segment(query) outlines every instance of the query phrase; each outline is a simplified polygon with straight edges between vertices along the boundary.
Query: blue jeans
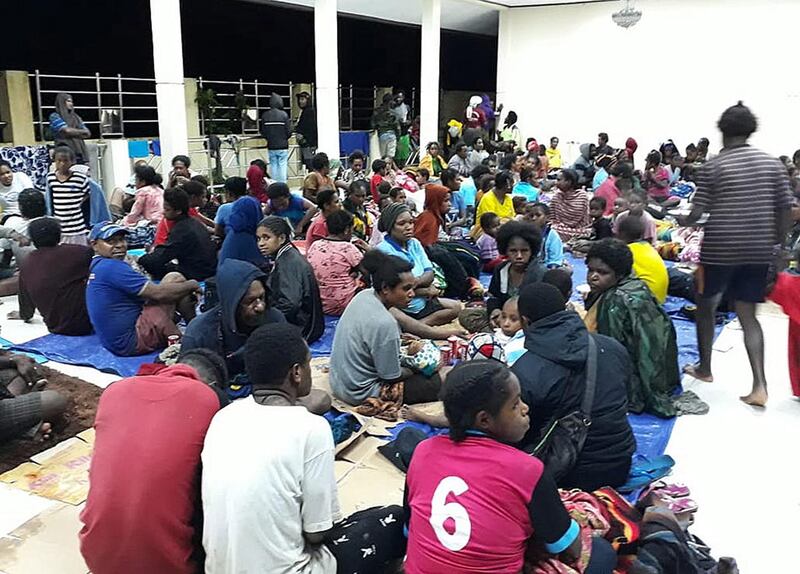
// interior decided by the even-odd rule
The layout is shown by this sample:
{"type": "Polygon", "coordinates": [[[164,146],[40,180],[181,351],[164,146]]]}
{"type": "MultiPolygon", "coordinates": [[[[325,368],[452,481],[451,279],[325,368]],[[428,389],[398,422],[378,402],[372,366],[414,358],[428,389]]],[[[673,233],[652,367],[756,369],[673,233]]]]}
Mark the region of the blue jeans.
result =
{"type": "Polygon", "coordinates": [[[288,148],[283,150],[268,150],[269,172],[272,179],[277,182],[282,182],[286,183],[288,180],[288,160],[289,152],[288,148]]]}

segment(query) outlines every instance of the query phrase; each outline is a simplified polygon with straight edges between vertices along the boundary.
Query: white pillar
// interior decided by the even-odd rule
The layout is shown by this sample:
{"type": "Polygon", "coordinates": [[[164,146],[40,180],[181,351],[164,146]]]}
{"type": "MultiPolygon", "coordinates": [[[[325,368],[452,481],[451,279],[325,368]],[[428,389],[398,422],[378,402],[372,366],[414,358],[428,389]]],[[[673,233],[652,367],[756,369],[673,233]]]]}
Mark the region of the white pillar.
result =
{"type": "Polygon", "coordinates": [[[420,106],[420,143],[423,147],[429,142],[439,140],[439,102],[440,70],[439,62],[440,56],[440,46],[441,0],[423,0],[422,7],[421,51],[420,106]]]}
{"type": "Polygon", "coordinates": [[[162,157],[162,171],[166,174],[169,170],[172,157],[178,154],[188,154],[188,135],[185,102],[181,25],[180,0],[150,0],[150,5],[159,132],[162,157]]]}
{"type": "Polygon", "coordinates": [[[511,69],[509,57],[512,51],[512,38],[510,30],[511,18],[512,10],[499,10],[498,31],[497,69],[496,84],[496,93],[495,104],[504,103],[504,110],[512,110],[512,104],[508,99],[509,95],[508,90],[509,79],[515,71],[511,69]]]}
{"type": "Polygon", "coordinates": [[[339,100],[337,0],[316,0],[314,6],[316,102],[318,137],[318,151],[327,153],[330,159],[339,158],[339,100]]]}

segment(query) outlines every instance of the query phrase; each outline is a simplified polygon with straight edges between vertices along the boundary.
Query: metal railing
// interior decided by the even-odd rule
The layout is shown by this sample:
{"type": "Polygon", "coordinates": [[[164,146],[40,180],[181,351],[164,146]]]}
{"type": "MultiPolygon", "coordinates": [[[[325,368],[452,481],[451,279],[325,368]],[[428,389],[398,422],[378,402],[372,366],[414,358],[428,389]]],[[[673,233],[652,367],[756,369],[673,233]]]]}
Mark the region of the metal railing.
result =
{"type": "Polygon", "coordinates": [[[52,140],[52,134],[46,134],[50,114],[55,110],[54,102],[57,94],[63,92],[73,94],[76,106],[87,127],[96,126],[95,133],[110,136],[134,135],[134,133],[151,134],[157,133],[157,113],[155,80],[151,78],[126,77],[119,74],[112,76],[105,76],[98,73],[91,76],[41,74],[37,69],[30,77],[33,100],[36,107],[34,126],[40,141],[52,140]],[[104,110],[114,111],[118,112],[118,125],[113,114],[103,114],[104,110]]]}
{"type": "MultiPolygon", "coordinates": [[[[374,110],[380,103],[378,95],[381,88],[377,86],[367,87],[361,87],[350,84],[339,86],[340,130],[345,131],[367,131],[371,129],[371,118],[374,110]]],[[[415,117],[417,108],[416,97],[417,92],[416,88],[412,88],[410,92],[406,94],[406,104],[409,108],[409,122],[415,117]]]]}
{"type": "Polygon", "coordinates": [[[202,106],[200,112],[200,129],[202,134],[206,134],[210,123],[228,123],[228,129],[223,131],[245,135],[257,134],[259,130],[259,118],[269,105],[269,100],[273,92],[281,96],[285,110],[291,111],[293,83],[274,83],[262,82],[258,80],[248,81],[241,79],[237,81],[211,80],[199,76],[198,81],[198,90],[212,90],[217,104],[214,108],[215,116],[222,111],[221,117],[207,118],[202,106]],[[235,125],[240,126],[240,132],[231,128],[235,125]]]}

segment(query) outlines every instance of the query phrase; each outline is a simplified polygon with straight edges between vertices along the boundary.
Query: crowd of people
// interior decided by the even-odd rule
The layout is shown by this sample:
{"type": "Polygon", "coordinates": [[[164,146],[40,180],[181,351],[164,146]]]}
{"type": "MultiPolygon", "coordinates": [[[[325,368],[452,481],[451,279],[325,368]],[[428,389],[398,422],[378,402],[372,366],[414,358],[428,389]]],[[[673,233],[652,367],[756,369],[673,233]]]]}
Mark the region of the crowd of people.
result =
{"type": "MultiPolygon", "coordinates": [[[[758,122],[741,102],[725,111],[719,121],[724,148],[713,158],[704,139],[681,154],[671,140],[647,154],[643,169],[636,170],[637,142],[631,137],[617,150],[601,132],[597,144],[585,144],[573,166],[566,165],[555,136],[546,146],[521,136],[516,115],[477,97],[470,100],[462,126],[448,130],[448,144],[429,142],[416,165],[397,155],[415,129],[401,94],[392,94],[372,116],[383,156],[371,162],[357,150],[335,174],[326,153],[312,153],[299,191],[286,184],[283,140],[293,129],[278,97],[262,119],[271,161],[254,160],[245,178],[229,177],[220,203],[184,155],[175,157],[166,179],[144,164],[134,167],[133,194],[113,218],[92,224],[85,209],[90,177],[75,169],[76,146],[59,145],[44,194],[0,162],[0,198],[20,223],[4,222],[3,240],[29,251],[13,254],[18,273],[20,312],[11,318],[29,321],[37,308],[51,332],[73,336],[94,332],[108,352],[134,357],[179,344],[179,360],[111,385],[99,402],[88,502],[82,516],[81,551],[92,572],[256,572],[374,572],[405,557],[405,572],[519,572],[534,546],[542,559],[589,574],[613,571],[617,548],[572,519],[557,488],[594,492],[626,483],[636,445],[627,413],[675,417],[681,377],[675,329],[663,305],[669,293],[695,301],[700,362],[684,368],[693,377],[710,381],[715,312],[728,299],[739,317],[753,371],[753,389],[741,400],[757,408],[767,404],[763,336],[754,310],[776,282],[774,299],[796,316],[800,283],[796,264],[800,219],[793,161],[789,166],[746,144],[758,122]],[[332,433],[325,418],[333,397],[312,387],[310,346],[325,334],[325,315],[337,317],[329,364],[332,396],[363,414],[425,422],[450,432],[418,444],[408,469],[404,505],[369,509],[343,519],[338,505],[332,433]],[[581,409],[591,422],[571,464],[563,466],[539,451],[555,422],[581,409]],[[461,337],[467,354],[453,369],[441,359],[439,345],[461,337]],[[575,288],[566,252],[585,259],[588,284],[575,288]],[[411,405],[442,400],[445,416],[433,416],[411,405]],[[665,259],[694,265],[694,276],[666,265],[665,259]],[[128,251],[133,242],[144,247],[144,255],[128,251]],[[492,274],[486,290],[480,274],[492,274]]],[[[12,436],[66,408],[62,397],[41,390],[29,361],[11,355],[1,359],[15,375],[0,387],[0,437],[12,436]]],[[[800,397],[800,365],[790,356],[793,388],[800,397]]],[[[800,348],[800,322],[793,322],[791,350],[800,348]]],[[[80,126],[64,133],[80,138],[80,126]]]]}

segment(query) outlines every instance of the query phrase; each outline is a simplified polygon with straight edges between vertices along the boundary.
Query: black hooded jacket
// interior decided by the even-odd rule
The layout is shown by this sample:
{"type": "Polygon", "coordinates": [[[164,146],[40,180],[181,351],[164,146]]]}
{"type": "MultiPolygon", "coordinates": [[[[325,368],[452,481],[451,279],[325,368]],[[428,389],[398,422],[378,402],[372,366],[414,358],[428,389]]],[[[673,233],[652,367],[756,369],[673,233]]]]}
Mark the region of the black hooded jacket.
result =
{"type": "Polygon", "coordinates": [[[270,97],[270,107],[262,114],[260,134],[267,140],[268,149],[273,151],[280,150],[286,150],[289,146],[289,139],[292,133],[292,127],[290,117],[284,109],[281,96],[273,92],[270,97]]]}
{"type": "Polygon", "coordinates": [[[589,336],[594,337],[598,349],[596,389],[591,416],[592,421],[584,447],[572,472],[567,475],[559,486],[592,491],[603,486],[619,486],[626,481],[636,444],[627,416],[627,381],[632,375],[632,366],[627,352],[621,344],[606,336],[589,334],[579,316],[575,312],[565,310],[546,317],[530,325],[526,331],[525,353],[513,364],[512,370],[520,380],[522,399],[530,407],[531,426],[519,447],[530,451],[553,420],[564,416],[580,408],[585,388],[589,336]]]}

